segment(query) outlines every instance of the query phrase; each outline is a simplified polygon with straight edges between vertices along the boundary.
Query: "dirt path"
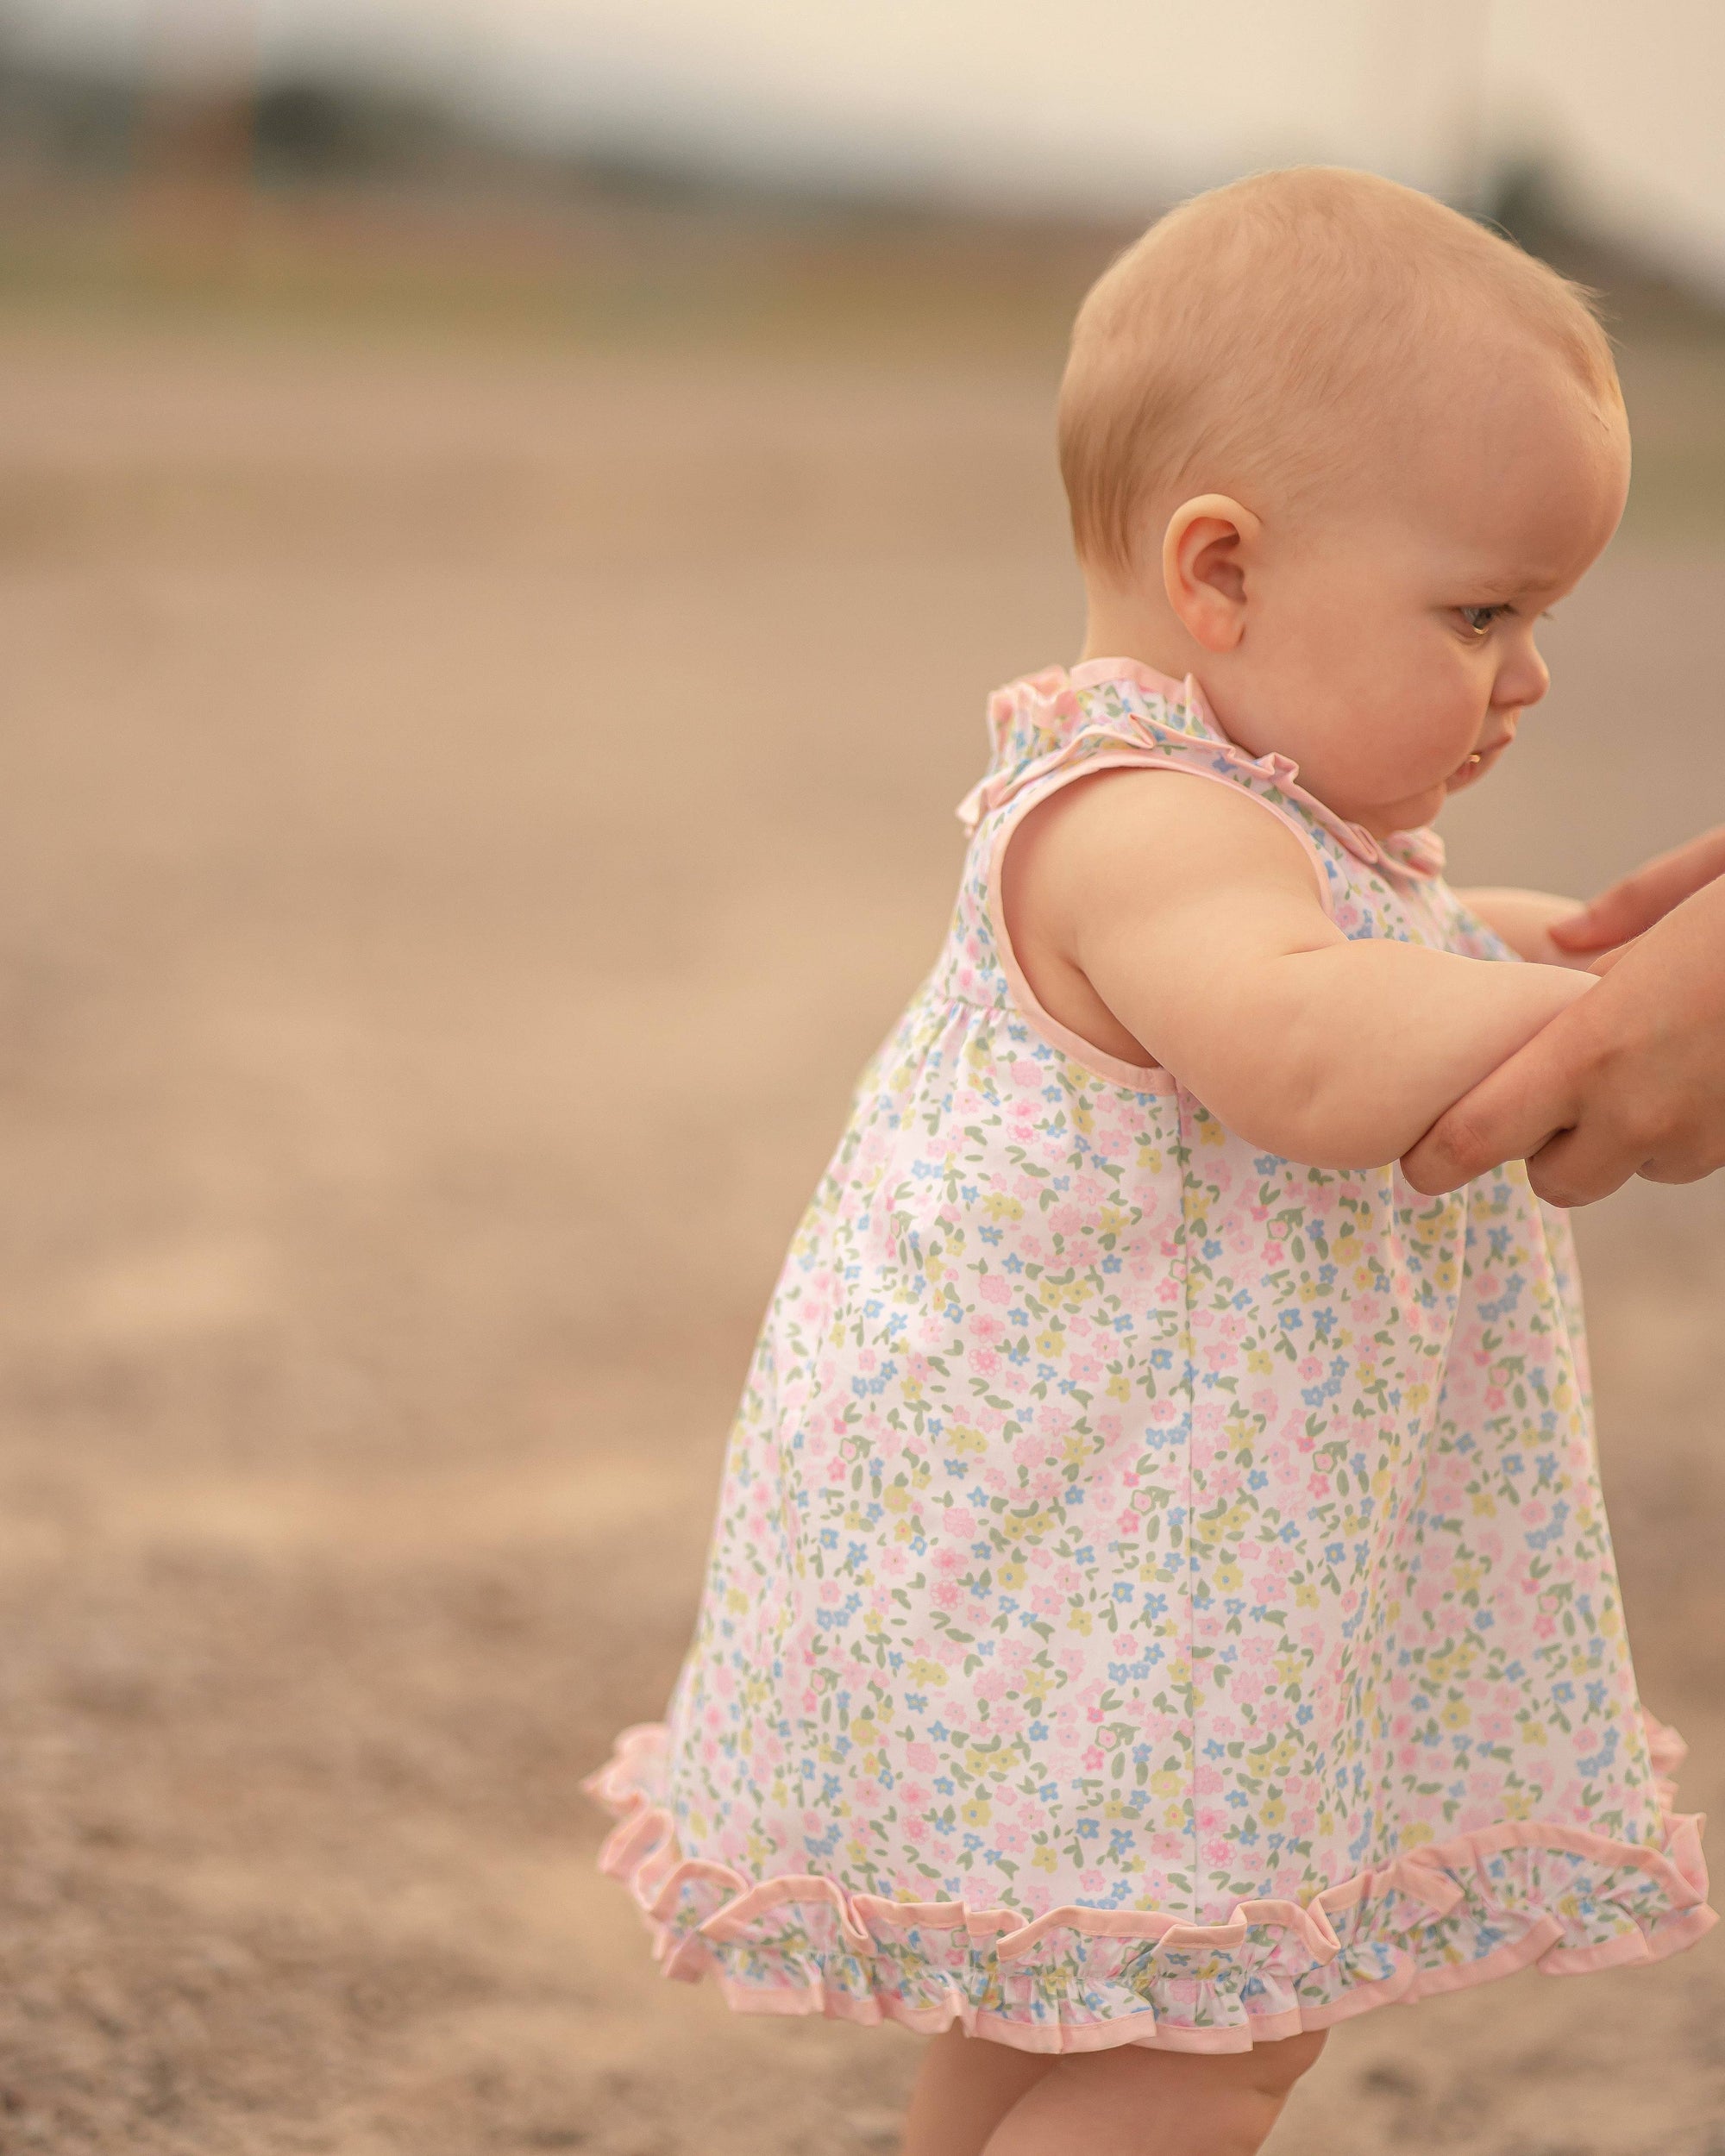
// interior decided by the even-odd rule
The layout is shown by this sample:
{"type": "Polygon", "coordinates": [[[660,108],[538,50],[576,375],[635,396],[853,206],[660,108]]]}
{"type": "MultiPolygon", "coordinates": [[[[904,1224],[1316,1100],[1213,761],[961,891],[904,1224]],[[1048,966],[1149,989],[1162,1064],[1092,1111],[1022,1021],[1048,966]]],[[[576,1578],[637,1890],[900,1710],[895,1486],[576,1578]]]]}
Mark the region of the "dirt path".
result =
{"type": "MultiPolygon", "coordinates": [[[[900,2032],[729,2020],[712,1998],[651,1976],[633,1913],[590,1869],[601,1821],[573,1791],[621,1723],[657,1715],[687,1636],[731,1399],[785,1238],[839,1123],[850,1081],[938,940],[958,854],[950,806],[976,772],[985,688],[1070,649],[1076,614],[1045,448],[1047,381],[1038,369],[365,348],[216,329],[0,326],[0,614],[9,693],[1,816],[0,1597],[3,1595],[0,2156],[12,2151],[780,2156],[888,2148],[917,2046],[900,2032]]],[[[1663,1969],[1559,1984],[1532,1977],[1345,2028],[1277,2144],[1291,2156],[1431,2148],[1474,2156],[1720,2156],[1725,2115],[1725,1952],[1716,1939],[1663,1969]]],[[[1718,1389],[1725,1367],[1725,1193],[1645,1193],[1585,1221],[1606,1463],[1644,1689],[1695,1745],[1683,1801],[1706,1808],[1725,1775],[1718,1389]]],[[[1725,809],[1725,565],[1644,548],[1613,561],[1554,630],[1560,690],[1497,783],[1455,817],[1462,872],[1581,886],[1725,809]]]]}

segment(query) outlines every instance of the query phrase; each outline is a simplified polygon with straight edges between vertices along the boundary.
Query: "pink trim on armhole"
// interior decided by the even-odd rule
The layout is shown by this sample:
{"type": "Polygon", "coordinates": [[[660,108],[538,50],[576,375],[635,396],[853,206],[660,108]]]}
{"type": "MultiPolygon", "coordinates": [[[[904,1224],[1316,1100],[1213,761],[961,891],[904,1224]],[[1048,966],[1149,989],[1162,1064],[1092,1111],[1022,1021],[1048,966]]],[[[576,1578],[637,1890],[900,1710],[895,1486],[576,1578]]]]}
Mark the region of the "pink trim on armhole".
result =
{"type": "Polygon", "coordinates": [[[1018,800],[994,837],[988,877],[988,910],[999,959],[1014,1007],[1034,1031],[1079,1065],[1111,1083],[1140,1093],[1170,1094],[1177,1090],[1177,1081],[1161,1065],[1139,1066],[1107,1054],[1055,1019],[1038,1000],[1019,962],[1007,933],[1000,896],[1006,848],[1026,814],[1069,784],[1108,769],[1144,769],[1182,775],[1231,787],[1277,819],[1296,837],[1312,862],[1320,902],[1333,917],[1328,882],[1321,857],[1308,830],[1299,822],[1253,791],[1219,773],[1132,753],[1095,757],[1055,774],[1046,785],[1031,789],[1018,800]]]}

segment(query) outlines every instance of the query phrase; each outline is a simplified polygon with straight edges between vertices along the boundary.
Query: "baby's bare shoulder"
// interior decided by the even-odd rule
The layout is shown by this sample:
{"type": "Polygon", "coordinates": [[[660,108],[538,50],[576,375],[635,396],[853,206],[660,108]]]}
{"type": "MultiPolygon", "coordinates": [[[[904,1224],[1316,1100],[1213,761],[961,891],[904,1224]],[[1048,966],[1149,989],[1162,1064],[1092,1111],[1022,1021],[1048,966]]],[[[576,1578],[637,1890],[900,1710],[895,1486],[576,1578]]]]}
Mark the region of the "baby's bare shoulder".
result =
{"type": "Polygon", "coordinates": [[[1279,812],[1245,787],[1174,766],[1164,769],[1115,769],[1073,780],[1028,812],[1007,855],[1017,881],[1092,898],[1130,893],[1139,903],[1168,894],[1260,883],[1271,889],[1290,886],[1307,895],[1317,894],[1317,872],[1309,850],[1279,812]]]}

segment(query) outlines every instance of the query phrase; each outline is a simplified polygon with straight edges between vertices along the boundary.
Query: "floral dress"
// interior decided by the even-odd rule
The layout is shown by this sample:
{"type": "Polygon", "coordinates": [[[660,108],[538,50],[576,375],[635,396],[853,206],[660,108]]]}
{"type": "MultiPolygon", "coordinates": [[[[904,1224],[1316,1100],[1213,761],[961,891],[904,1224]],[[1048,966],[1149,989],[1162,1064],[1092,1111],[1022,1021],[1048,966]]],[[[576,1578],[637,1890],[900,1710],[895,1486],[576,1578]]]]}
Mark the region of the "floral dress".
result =
{"type": "Polygon", "coordinates": [[[1584,1342],[1567,1222],[1536,1200],[1519,1163],[1428,1200],[1391,1168],[1333,1172],[1291,1163],[1237,1138],[1170,1077],[1100,1053],[1039,1008],[1003,936],[1000,868],[1018,821],[1060,785],[1112,766],[1167,769],[1242,789],[1302,840],[1340,930],[1506,961],[1513,956],[1448,890],[1430,832],[1379,844],[1302,792],[1286,758],[1251,758],[1223,736],[1192,684],[1112,660],[1026,678],[993,697],[991,768],[959,811],[974,832],[951,930],[933,970],[861,1078],[849,1125],[794,1238],[762,1331],[730,1445],[698,1629],[663,1723],[632,1727],[585,1786],[618,1816],[600,1862],[633,1890],[670,1976],[714,1974],[733,2007],[966,2030],[1042,2053],[1135,2044],[1228,2051],[1537,1965],[1559,1975],[1662,1959],[1711,1926],[1697,1820],[1672,1808],[1680,1742],[1639,1706],[1593,1449],[1584,1342]]]}

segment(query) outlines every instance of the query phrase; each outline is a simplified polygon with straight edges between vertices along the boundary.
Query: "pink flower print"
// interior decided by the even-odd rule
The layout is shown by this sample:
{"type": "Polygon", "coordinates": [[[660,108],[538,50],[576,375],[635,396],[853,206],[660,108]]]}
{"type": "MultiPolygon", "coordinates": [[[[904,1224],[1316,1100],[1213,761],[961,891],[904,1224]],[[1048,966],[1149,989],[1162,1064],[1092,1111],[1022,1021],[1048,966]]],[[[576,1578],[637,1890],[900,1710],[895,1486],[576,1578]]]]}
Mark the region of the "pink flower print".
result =
{"type": "MultiPolygon", "coordinates": [[[[916,1740],[906,1745],[906,1758],[911,1767],[921,1772],[934,1773],[938,1772],[939,1762],[938,1756],[932,1745],[922,1740],[916,1740]]],[[[919,1797],[912,1801],[919,1802],[925,1801],[919,1797]]]]}
{"type": "Polygon", "coordinates": [[[1003,1305],[1010,1300],[1012,1292],[1011,1283],[1004,1274],[992,1272],[982,1275],[979,1282],[979,1290],[984,1300],[992,1304],[1003,1305]]]}
{"type": "Polygon", "coordinates": [[[1019,1438],[1013,1449],[1013,1458],[1020,1467],[1030,1468],[1041,1464],[1047,1458],[1047,1446],[1044,1438],[1033,1433],[1027,1433],[1019,1438]]]}
{"type": "Polygon", "coordinates": [[[1279,1267],[1285,1263],[1287,1255],[1285,1247],[1278,1242],[1265,1242],[1263,1250],[1264,1262],[1270,1267],[1279,1267]]]}
{"type": "Polygon", "coordinates": [[[977,1521],[974,1514],[967,1507],[956,1504],[948,1504],[942,1515],[942,1524],[946,1533],[956,1539],[966,1541],[974,1540],[977,1532],[977,1521]]]}
{"type": "Polygon", "coordinates": [[[1030,1836],[1025,1828],[1013,1821],[999,1824],[996,1835],[996,1845],[1002,1853],[1012,1855],[1022,1853],[1030,1847],[1030,1836]]]}
{"type": "Polygon", "coordinates": [[[1000,1358],[994,1350],[983,1348],[973,1351],[969,1358],[971,1366],[978,1375],[987,1378],[994,1378],[1000,1369],[1000,1358]]]}
{"type": "Polygon", "coordinates": [[[972,1338],[985,1344],[991,1344],[1003,1338],[1006,1329],[1002,1320],[985,1313],[976,1313],[969,1319],[969,1329],[972,1338]]]}
{"type": "Polygon", "coordinates": [[[933,1561],[933,1568],[937,1574],[949,1580],[968,1569],[969,1559],[965,1551],[949,1545],[942,1547],[936,1551],[933,1561]]]}
{"type": "Polygon", "coordinates": [[[1069,1356],[1067,1367],[1069,1373],[1075,1382],[1082,1385],[1096,1385],[1101,1382],[1104,1375],[1102,1366],[1094,1356],[1088,1354],[1069,1356]]]}
{"type": "Polygon", "coordinates": [[[904,1821],[904,1831],[911,1842],[920,1846],[928,1837],[930,1830],[925,1820],[919,1816],[910,1816],[904,1821]]]}
{"type": "Polygon", "coordinates": [[[974,1687],[975,1695],[980,1699],[991,1702],[1003,1698],[1008,1688],[1007,1679],[1004,1671],[997,1668],[982,1670],[976,1677],[974,1687]]]}
{"type": "Polygon", "coordinates": [[[1246,1328],[1244,1320],[1235,1313],[1228,1312],[1222,1314],[1216,1321],[1215,1329],[1222,1340],[1230,1344],[1238,1343],[1245,1335],[1246,1328]]]}
{"type": "Polygon", "coordinates": [[[832,1580],[825,1580],[820,1583],[819,1599],[823,1604],[828,1607],[837,1606],[843,1599],[843,1589],[839,1582],[832,1580]]]}
{"type": "Polygon", "coordinates": [[[1220,1869],[1229,1865],[1233,1854],[1232,1846],[1226,1839],[1220,1836],[1212,1836],[1202,1844],[1202,1853],[1207,1863],[1220,1869]]]}
{"type": "Polygon", "coordinates": [[[1065,1598],[1057,1589],[1046,1585],[1039,1584],[1032,1589],[1030,1597],[1031,1605],[1033,1614],[1051,1619],[1059,1615],[1065,1606],[1065,1598]]]}
{"type": "Polygon", "coordinates": [[[950,1611],[957,1608],[962,1597],[960,1588],[952,1581],[940,1581],[932,1589],[932,1598],[937,1607],[950,1611]]]}
{"type": "Polygon", "coordinates": [[[1039,1089],[1044,1081],[1044,1073],[1038,1065],[1034,1062],[1021,1059],[1012,1063],[1007,1074],[1014,1086],[1032,1087],[1039,1089]]]}
{"type": "Polygon", "coordinates": [[[1298,1375],[1303,1383],[1309,1384],[1319,1382],[1325,1375],[1324,1366],[1321,1361],[1314,1356],[1308,1355],[1301,1359],[1297,1366],[1298,1375]]]}

